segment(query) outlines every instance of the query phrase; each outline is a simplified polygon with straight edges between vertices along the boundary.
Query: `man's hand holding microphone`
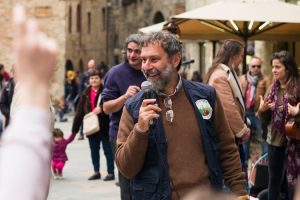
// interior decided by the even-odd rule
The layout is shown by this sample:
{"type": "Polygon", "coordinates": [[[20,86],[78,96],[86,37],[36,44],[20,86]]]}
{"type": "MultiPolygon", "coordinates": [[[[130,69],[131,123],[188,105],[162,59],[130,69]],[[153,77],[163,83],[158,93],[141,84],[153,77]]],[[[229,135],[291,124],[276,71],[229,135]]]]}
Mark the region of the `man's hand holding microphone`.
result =
{"type": "Polygon", "coordinates": [[[148,132],[150,126],[153,122],[154,120],[159,118],[161,110],[156,103],[155,92],[152,87],[152,84],[148,81],[144,81],[141,86],[142,90],[144,94],[144,100],[143,100],[139,111],[139,115],[138,122],[135,126],[136,130],[139,132],[144,133],[148,132]]]}

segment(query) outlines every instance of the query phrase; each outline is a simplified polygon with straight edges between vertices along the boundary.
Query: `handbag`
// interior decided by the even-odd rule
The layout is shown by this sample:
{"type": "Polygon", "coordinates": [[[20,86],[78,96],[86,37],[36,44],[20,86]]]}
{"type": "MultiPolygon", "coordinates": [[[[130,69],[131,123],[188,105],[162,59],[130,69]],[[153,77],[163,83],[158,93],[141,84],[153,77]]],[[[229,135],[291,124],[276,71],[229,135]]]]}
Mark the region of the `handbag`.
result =
{"type": "Polygon", "coordinates": [[[300,121],[299,119],[291,118],[285,125],[284,129],[285,133],[285,135],[293,139],[300,140],[300,121]]]}
{"type": "MultiPolygon", "coordinates": [[[[100,126],[98,118],[98,115],[93,112],[90,112],[86,114],[83,119],[83,133],[87,136],[88,136],[92,135],[96,133],[100,130],[100,126]]],[[[101,101],[101,93],[98,98],[98,100],[96,106],[98,106],[101,101]]]]}

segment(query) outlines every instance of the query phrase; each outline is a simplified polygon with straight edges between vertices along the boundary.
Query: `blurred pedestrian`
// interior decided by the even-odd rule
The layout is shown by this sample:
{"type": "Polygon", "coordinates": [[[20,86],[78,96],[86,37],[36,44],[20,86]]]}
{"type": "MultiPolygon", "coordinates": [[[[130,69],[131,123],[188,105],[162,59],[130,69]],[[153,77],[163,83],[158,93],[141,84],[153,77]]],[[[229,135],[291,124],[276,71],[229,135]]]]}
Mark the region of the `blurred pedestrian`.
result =
{"type": "MultiPolygon", "coordinates": [[[[133,96],[140,91],[140,86],[142,82],[146,80],[141,70],[142,61],[140,57],[140,51],[141,35],[137,34],[133,34],[128,36],[125,42],[124,48],[125,58],[124,62],[111,68],[105,77],[103,95],[103,99],[104,103],[103,107],[105,112],[110,114],[110,125],[109,134],[112,148],[115,153],[116,150],[116,142],[119,125],[120,120],[124,104],[129,98],[133,96]]],[[[119,173],[119,181],[121,192],[121,200],[131,200],[131,197],[129,185],[129,180],[119,173]]]]}
{"type": "Polygon", "coordinates": [[[73,108],[75,109],[74,105],[74,101],[78,93],[78,89],[77,84],[75,80],[75,75],[76,77],[75,71],[71,70],[68,70],[67,73],[65,84],[65,106],[67,106],[67,112],[70,112],[73,108]]]}
{"type": "Polygon", "coordinates": [[[3,78],[3,79],[5,82],[9,81],[10,77],[9,74],[5,69],[3,64],[0,64],[0,73],[3,78]]]}
{"type": "MultiPolygon", "coordinates": [[[[253,56],[249,62],[249,69],[247,73],[240,78],[242,90],[245,98],[246,114],[246,118],[250,120],[251,123],[249,127],[251,130],[251,138],[257,141],[262,144],[262,152],[267,153],[266,134],[262,135],[262,124],[260,120],[257,115],[257,113],[259,106],[260,100],[259,96],[264,96],[270,84],[269,78],[262,74],[262,65],[263,63],[260,57],[253,56]]],[[[249,154],[250,140],[244,144],[245,156],[246,154],[246,160],[250,159],[249,158],[249,154]]]]}
{"type": "MultiPolygon", "coordinates": [[[[96,63],[94,59],[90,59],[87,64],[87,69],[81,76],[81,82],[80,80],[81,85],[78,93],[80,96],[84,90],[89,86],[89,74],[88,74],[90,70],[92,70],[96,69],[96,63]]],[[[84,125],[82,121],[81,127],[80,125],[80,130],[78,140],[82,140],[84,139],[83,128],[84,125]]],[[[77,108],[79,101],[76,106],[76,108],[77,108]]]]}
{"type": "Polygon", "coordinates": [[[198,71],[194,71],[191,79],[193,81],[199,82],[203,82],[203,80],[199,72],[198,71]]]}
{"type": "Polygon", "coordinates": [[[265,98],[261,98],[259,110],[260,115],[264,118],[271,118],[270,129],[267,137],[269,165],[269,183],[268,200],[277,200],[281,191],[287,193],[288,193],[286,181],[288,184],[290,191],[290,199],[292,199],[295,187],[299,179],[300,171],[300,141],[291,138],[287,138],[285,134],[284,127],[288,120],[288,119],[299,116],[300,96],[300,80],[296,63],[291,54],[286,51],[281,51],[273,54],[271,60],[273,77],[275,81],[272,85],[265,98]]]}
{"type": "Polygon", "coordinates": [[[102,76],[105,76],[108,70],[108,68],[107,64],[103,61],[101,61],[99,65],[98,64],[97,68],[100,72],[100,73],[104,75],[102,76]]]}
{"type": "Polygon", "coordinates": [[[56,127],[53,131],[52,153],[52,158],[51,160],[52,172],[55,180],[56,179],[63,179],[63,174],[62,174],[65,163],[68,159],[66,152],[67,145],[73,141],[76,135],[76,134],[73,133],[69,135],[70,136],[66,139],[64,138],[64,134],[61,129],[57,128],[56,127]]]}
{"type": "Polygon", "coordinates": [[[236,195],[240,195],[239,199],[248,199],[245,189],[245,177],[242,171],[237,148],[218,96],[213,88],[207,85],[182,79],[177,70],[181,61],[182,51],[182,44],[174,35],[167,32],[157,32],[144,36],[141,47],[142,70],[148,81],[152,84],[153,88],[145,94],[141,91],[126,102],[123,111],[119,127],[117,142],[116,162],[120,170],[126,177],[131,178],[132,200],[169,199],[180,199],[194,190],[200,191],[221,190],[224,181],[236,195]],[[147,98],[149,92],[152,97],[147,98]]]}
{"type": "Polygon", "coordinates": [[[90,69],[91,70],[96,69],[96,63],[94,59],[90,59],[87,64],[87,70],[82,74],[81,79],[81,86],[79,92],[80,93],[89,86],[89,77],[88,73],[90,69]]]}
{"type": "Polygon", "coordinates": [[[15,84],[14,73],[14,66],[13,64],[11,71],[13,76],[9,78],[8,82],[5,85],[1,94],[0,99],[0,109],[5,118],[5,120],[4,127],[8,126],[8,125],[10,121],[10,115],[11,105],[13,97],[15,84]]]}
{"type": "Polygon", "coordinates": [[[99,71],[95,69],[91,69],[88,73],[89,77],[89,85],[81,94],[79,102],[76,111],[72,127],[72,133],[76,133],[78,132],[83,121],[84,116],[90,112],[97,114],[100,127],[99,131],[91,135],[87,136],[89,143],[94,173],[87,180],[95,180],[101,178],[100,169],[100,144],[102,144],[107,165],[107,174],[105,178],[104,176],[104,181],[114,180],[114,158],[112,150],[110,145],[108,131],[109,133],[109,117],[104,112],[102,103],[98,104],[98,100],[100,101],[102,91],[103,87],[101,80],[102,76],[99,71]]]}

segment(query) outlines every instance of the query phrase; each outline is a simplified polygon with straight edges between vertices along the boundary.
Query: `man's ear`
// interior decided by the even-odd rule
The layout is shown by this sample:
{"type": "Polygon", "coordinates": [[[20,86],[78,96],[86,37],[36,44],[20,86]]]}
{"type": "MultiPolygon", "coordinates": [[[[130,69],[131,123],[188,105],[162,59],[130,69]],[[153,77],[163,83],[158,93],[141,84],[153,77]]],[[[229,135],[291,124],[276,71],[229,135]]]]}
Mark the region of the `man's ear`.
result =
{"type": "Polygon", "coordinates": [[[179,53],[175,54],[172,58],[172,63],[174,67],[175,65],[176,69],[179,64],[181,60],[181,55],[179,53]]]}

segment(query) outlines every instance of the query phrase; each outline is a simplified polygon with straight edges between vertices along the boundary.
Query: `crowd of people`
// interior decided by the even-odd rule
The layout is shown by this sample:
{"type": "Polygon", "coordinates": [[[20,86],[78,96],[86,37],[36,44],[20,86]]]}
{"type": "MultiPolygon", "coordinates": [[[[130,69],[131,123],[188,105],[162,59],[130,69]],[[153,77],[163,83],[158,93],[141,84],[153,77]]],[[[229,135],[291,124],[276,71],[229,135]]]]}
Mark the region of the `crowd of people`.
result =
{"type": "Polygon", "coordinates": [[[286,51],[275,52],[271,57],[272,79],[262,74],[263,60],[254,55],[249,62],[247,74],[240,75],[239,67],[243,60],[244,44],[237,40],[223,40],[203,82],[196,72],[192,80],[187,80],[179,74],[182,58],[182,42],[173,34],[162,31],[145,35],[135,34],[129,35],[124,44],[124,61],[108,70],[104,63],[97,69],[95,60],[89,60],[87,71],[77,78],[74,71],[66,71],[65,95],[58,107],[60,121],[65,122],[66,105],[74,106],[75,114],[70,135],[66,139],[62,130],[54,127],[49,89],[56,65],[57,47],[53,39],[49,38],[40,31],[35,23],[26,19],[23,9],[18,6],[14,13],[15,43],[14,49],[15,61],[13,68],[14,79],[6,76],[0,64],[1,76],[5,80],[0,100],[0,111],[6,120],[4,124],[9,125],[1,139],[0,178],[0,199],[47,199],[51,173],[54,179],[62,179],[64,165],[68,159],[66,149],[79,132],[82,140],[86,115],[92,113],[96,116],[96,122],[101,128],[86,136],[89,143],[93,173],[87,180],[101,179],[99,150],[102,143],[107,166],[107,175],[102,179],[106,181],[115,180],[114,161],[117,165],[121,200],[240,199],[249,199],[248,168],[251,139],[256,140],[261,145],[262,153],[268,153],[268,200],[297,199],[296,191],[300,173],[300,143],[299,139],[300,99],[300,78],[297,64],[291,54],[286,51]],[[295,125],[296,135],[289,135],[286,125],[292,121],[295,125]],[[228,194],[218,196],[223,192],[228,194]]]}

